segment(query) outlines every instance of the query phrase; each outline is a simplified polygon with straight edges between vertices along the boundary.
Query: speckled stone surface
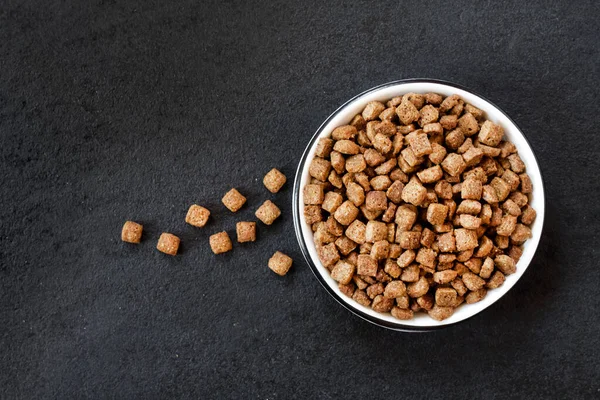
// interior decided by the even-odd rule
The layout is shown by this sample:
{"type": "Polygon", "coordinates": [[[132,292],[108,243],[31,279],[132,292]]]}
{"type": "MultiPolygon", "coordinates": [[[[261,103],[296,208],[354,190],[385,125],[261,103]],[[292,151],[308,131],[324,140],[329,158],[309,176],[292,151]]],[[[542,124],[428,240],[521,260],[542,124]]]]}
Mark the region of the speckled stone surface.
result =
{"type": "Polygon", "coordinates": [[[233,398],[287,399],[292,398],[597,398],[600,394],[599,181],[599,4],[595,2],[343,2],[299,2],[97,1],[31,1],[6,1],[0,7],[0,397],[6,399],[51,398],[233,398]],[[447,79],[469,87],[497,103],[522,127],[537,154],[545,180],[548,201],[545,233],[535,260],[515,289],[485,312],[455,327],[430,334],[406,334],[384,330],[352,316],[322,289],[301,256],[292,227],[291,190],[293,174],[306,143],[323,120],[343,102],[363,90],[388,81],[412,77],[447,79]],[[254,211],[267,198],[277,203],[283,214],[270,228],[258,223],[258,241],[244,244],[235,243],[235,221],[254,220],[254,211]],[[141,245],[122,244],[119,230],[127,218],[145,225],[141,245]],[[180,256],[169,257],[154,249],[163,230],[182,237],[180,256]],[[287,277],[278,277],[266,267],[276,249],[292,256],[295,262],[287,277]],[[210,223],[201,230],[183,223],[192,202],[211,209],[210,223]],[[216,256],[210,251],[208,236],[225,229],[234,241],[234,251],[216,256]],[[262,185],[262,176],[275,166],[289,177],[281,193],[271,194],[262,185]],[[233,186],[249,199],[237,214],[230,213],[219,200],[233,186]]]}

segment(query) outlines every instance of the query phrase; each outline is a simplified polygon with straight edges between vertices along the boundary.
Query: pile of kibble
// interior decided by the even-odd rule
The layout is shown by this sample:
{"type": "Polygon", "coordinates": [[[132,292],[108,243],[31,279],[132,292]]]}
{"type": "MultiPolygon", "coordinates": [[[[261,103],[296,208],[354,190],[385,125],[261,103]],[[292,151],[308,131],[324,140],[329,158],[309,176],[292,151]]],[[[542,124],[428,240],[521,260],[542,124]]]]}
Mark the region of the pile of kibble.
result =
{"type": "MultiPolygon", "coordinates": [[[[189,208],[184,222],[196,227],[201,228],[207,224],[211,213],[207,208],[193,203],[189,208]]],[[[271,225],[281,214],[280,209],[268,199],[255,211],[255,216],[266,225],[271,225]]],[[[230,238],[226,231],[221,231],[210,236],[209,243],[214,254],[221,254],[232,250],[233,246],[230,238]]],[[[256,222],[250,221],[241,221],[236,223],[236,234],[238,243],[251,242],[256,241],[256,222]]],[[[170,233],[165,232],[160,235],[157,246],[158,250],[166,254],[174,256],[177,254],[181,239],[170,233]]],[[[292,259],[283,253],[278,251],[268,260],[268,267],[279,275],[283,276],[288,272],[292,264],[292,259]]],[[[121,236],[122,240],[129,243],[140,243],[143,229],[142,225],[132,221],[126,221],[122,229],[121,236]]],[[[286,181],[286,176],[277,169],[273,169],[263,177],[263,184],[272,193],[278,193],[286,181]]],[[[242,208],[246,201],[246,197],[233,188],[222,197],[222,203],[231,211],[235,213],[242,208]]]]}
{"type": "Polygon", "coordinates": [[[445,97],[435,93],[410,93],[385,102],[372,101],[346,125],[335,128],[329,137],[320,139],[309,168],[311,180],[304,188],[305,220],[312,228],[318,256],[343,293],[362,305],[403,320],[413,318],[415,312],[424,311],[438,321],[451,316],[458,305],[478,302],[486,296],[487,291],[503,284],[506,275],[514,273],[522,251],[521,245],[531,236],[530,227],[537,213],[528,203],[533,186],[515,146],[504,138],[503,127],[487,119],[483,111],[465,102],[457,95],[445,97]]]}

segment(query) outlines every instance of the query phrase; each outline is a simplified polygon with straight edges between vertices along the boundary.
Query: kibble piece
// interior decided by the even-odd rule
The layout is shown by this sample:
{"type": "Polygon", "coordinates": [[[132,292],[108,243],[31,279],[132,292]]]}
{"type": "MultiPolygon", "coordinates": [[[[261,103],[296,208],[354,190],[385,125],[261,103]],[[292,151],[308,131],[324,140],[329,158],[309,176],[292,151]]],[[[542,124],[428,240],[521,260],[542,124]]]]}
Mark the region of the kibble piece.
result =
{"type": "Polygon", "coordinates": [[[462,182],[461,189],[461,198],[463,199],[480,200],[482,195],[483,187],[482,182],[474,179],[468,179],[462,182]]]}
{"type": "MultiPolygon", "coordinates": [[[[162,233],[159,238],[157,245],[157,249],[163,253],[174,256],[177,254],[180,243],[180,238],[170,233],[162,233]]],[[[229,240],[229,245],[230,247],[227,251],[231,249],[231,243],[229,240]]]]}
{"type": "Polygon", "coordinates": [[[441,164],[442,168],[451,176],[459,176],[465,170],[466,166],[464,159],[459,154],[453,153],[449,153],[441,164]]]}
{"type": "MultiPolygon", "coordinates": [[[[262,221],[265,225],[271,225],[281,214],[280,210],[274,203],[269,200],[267,200],[259,207],[255,213],[255,216],[262,221]]],[[[320,208],[317,206],[319,209],[320,212],[320,208]]],[[[306,207],[305,210],[306,213],[306,207]]]]}
{"type": "Polygon", "coordinates": [[[366,209],[366,205],[362,205],[360,208],[360,212],[361,211],[363,216],[368,220],[374,220],[378,218],[384,212],[381,210],[374,210],[374,211],[366,209]]]}
{"type": "Polygon", "coordinates": [[[443,99],[442,95],[435,93],[428,93],[424,95],[424,97],[425,101],[430,104],[437,105],[442,104],[440,103],[444,100],[443,99]]]}
{"type": "Polygon", "coordinates": [[[254,242],[256,239],[256,222],[249,222],[241,221],[236,224],[236,228],[237,240],[239,243],[250,242],[254,242]]]}
{"type": "Polygon", "coordinates": [[[334,267],[331,271],[331,277],[338,282],[343,284],[347,284],[351,282],[355,270],[355,266],[345,261],[341,260],[336,263],[334,267]]]}
{"type": "Polygon", "coordinates": [[[356,127],[351,125],[344,125],[336,128],[332,131],[331,137],[336,141],[353,139],[356,135],[358,131],[356,127]]]}
{"type": "MultiPolygon", "coordinates": [[[[330,213],[334,213],[337,208],[343,203],[343,197],[341,194],[334,192],[327,192],[324,197],[321,206],[323,209],[330,213]]],[[[312,186],[308,185],[305,187],[312,186]]],[[[306,191],[305,194],[306,197],[306,191]]]]}
{"type": "Polygon", "coordinates": [[[378,132],[372,140],[372,144],[375,149],[380,152],[384,154],[388,153],[392,150],[393,146],[391,139],[387,136],[383,134],[379,133],[378,132]]]}
{"type": "Polygon", "coordinates": [[[347,171],[352,173],[356,173],[364,171],[367,167],[366,163],[362,154],[359,154],[352,156],[347,159],[346,160],[345,166],[347,171]]]}
{"type": "Polygon", "coordinates": [[[309,184],[304,187],[303,196],[304,194],[304,203],[307,205],[319,205],[323,203],[325,197],[323,185],[315,184],[309,184]]]}
{"type": "Polygon", "coordinates": [[[376,191],[382,191],[386,190],[390,187],[392,183],[389,177],[385,175],[380,175],[371,179],[370,182],[372,189],[376,191]]]}
{"type": "MultiPolygon", "coordinates": [[[[332,167],[338,174],[343,174],[345,171],[345,160],[344,156],[340,153],[336,151],[332,151],[330,155],[330,162],[326,160],[328,164],[326,164],[320,161],[314,167],[312,163],[309,168],[309,172],[311,176],[318,175],[322,177],[326,171],[328,174],[332,167]]],[[[315,160],[321,160],[323,159],[315,158],[315,160]]]]}
{"type": "Polygon", "coordinates": [[[277,193],[285,183],[286,179],[285,175],[275,168],[274,168],[268,172],[263,179],[263,183],[266,188],[272,193],[277,193]]]}
{"type": "Polygon", "coordinates": [[[521,192],[525,194],[527,194],[532,192],[533,188],[532,182],[530,178],[526,173],[523,173],[519,175],[519,176],[521,183],[521,192]]]}
{"type": "Polygon", "coordinates": [[[479,202],[475,200],[464,200],[457,206],[459,207],[455,210],[457,214],[461,214],[465,213],[467,214],[476,215],[480,213],[482,207],[480,202],[479,202]]]}
{"type": "Polygon", "coordinates": [[[404,296],[406,293],[406,286],[404,282],[396,280],[394,280],[387,284],[383,293],[384,297],[389,298],[396,298],[404,296]]]}
{"type": "Polygon", "coordinates": [[[420,115],[417,107],[404,96],[400,105],[396,108],[396,112],[398,116],[400,121],[403,125],[407,125],[414,121],[416,121],[419,119],[420,115]]]}
{"type": "Polygon", "coordinates": [[[416,262],[423,265],[431,268],[435,268],[436,264],[437,253],[434,251],[430,249],[426,248],[421,248],[418,252],[416,258],[416,262]]]}
{"type": "Polygon", "coordinates": [[[365,200],[365,192],[362,186],[355,182],[350,182],[346,187],[346,195],[349,201],[350,201],[357,207],[363,204],[365,200]]]}
{"type": "Polygon", "coordinates": [[[509,199],[502,204],[502,208],[506,213],[517,217],[521,215],[521,209],[513,200],[509,199]]]}
{"type": "Polygon", "coordinates": [[[420,241],[421,245],[430,248],[433,246],[436,238],[436,234],[434,232],[427,228],[425,228],[422,232],[420,241]]]}
{"type": "Polygon", "coordinates": [[[404,184],[400,181],[398,180],[393,182],[387,190],[386,195],[389,200],[394,203],[400,203],[402,200],[402,193],[404,189],[404,184]]]}
{"type": "Polygon", "coordinates": [[[468,289],[472,291],[476,291],[480,289],[486,284],[485,280],[471,272],[467,272],[462,275],[462,280],[465,285],[468,289]]]}
{"type": "Polygon", "coordinates": [[[452,316],[454,312],[455,308],[453,307],[446,307],[436,304],[432,309],[428,311],[429,316],[434,319],[438,321],[441,321],[446,319],[452,316]]]}
{"type": "Polygon", "coordinates": [[[472,215],[468,214],[461,214],[459,215],[459,219],[460,225],[464,228],[474,230],[480,227],[481,223],[481,219],[472,215]]]}
{"type": "Polygon", "coordinates": [[[373,244],[371,251],[371,257],[372,257],[377,260],[381,260],[387,258],[389,254],[389,250],[390,246],[389,242],[386,240],[381,240],[374,243],[373,244]]]}
{"type": "Polygon", "coordinates": [[[345,233],[348,238],[357,243],[361,244],[365,243],[366,233],[366,228],[365,224],[358,220],[354,220],[348,227],[345,233]]]}
{"type": "Polygon", "coordinates": [[[445,287],[441,287],[436,290],[435,295],[435,303],[440,306],[449,307],[453,305],[456,300],[458,296],[456,290],[452,288],[445,287]]]}
{"type": "Polygon", "coordinates": [[[405,268],[402,273],[400,279],[405,282],[417,282],[419,278],[419,272],[420,270],[418,265],[416,264],[411,264],[411,265],[405,268]]]}
{"type": "Polygon", "coordinates": [[[316,230],[313,227],[314,235],[314,240],[316,244],[327,244],[335,241],[336,237],[331,233],[327,227],[327,222],[319,222],[315,224],[316,230]]]}
{"type": "Polygon", "coordinates": [[[504,135],[504,131],[502,126],[495,124],[488,120],[482,124],[479,133],[478,138],[480,142],[486,145],[495,147],[499,145],[504,135]]]}
{"type": "Polygon", "coordinates": [[[487,291],[484,287],[480,289],[475,291],[469,292],[465,298],[465,302],[468,304],[472,304],[480,301],[486,296],[487,292],[487,291]]]}
{"type": "Polygon", "coordinates": [[[317,144],[315,152],[315,156],[323,158],[325,158],[329,157],[331,152],[333,149],[334,141],[330,138],[320,138],[317,144]]]}
{"type": "Polygon", "coordinates": [[[422,133],[413,136],[410,141],[410,145],[413,152],[416,157],[421,157],[432,153],[432,148],[427,135],[428,134],[422,133]]]}
{"type": "Polygon", "coordinates": [[[537,214],[535,210],[530,206],[526,205],[521,214],[521,222],[526,225],[529,225],[533,223],[535,219],[537,214]]]}
{"type": "Polygon", "coordinates": [[[510,169],[506,169],[502,175],[502,179],[506,181],[510,187],[511,192],[513,192],[517,190],[520,184],[520,179],[518,175],[510,169]]]}
{"type": "Polygon", "coordinates": [[[346,236],[343,236],[335,240],[335,244],[339,251],[342,255],[346,256],[351,252],[357,247],[357,244],[346,236]]]}
{"type": "Polygon", "coordinates": [[[465,141],[465,137],[461,129],[459,128],[458,128],[453,130],[446,134],[445,141],[446,146],[451,149],[453,150],[457,150],[464,142],[465,141]]]}
{"type": "Polygon", "coordinates": [[[386,157],[384,156],[376,150],[371,148],[365,150],[364,154],[364,158],[368,166],[375,167],[386,161],[386,157]]]}
{"type": "Polygon", "coordinates": [[[357,270],[356,272],[358,275],[371,276],[375,277],[377,274],[378,265],[377,260],[373,259],[370,255],[364,254],[360,254],[357,258],[357,270]]]}
{"type": "Polygon", "coordinates": [[[484,185],[487,181],[487,175],[486,175],[484,170],[480,167],[476,167],[464,173],[463,178],[464,176],[464,180],[471,179],[478,180],[482,182],[484,185]]]}
{"type": "Polygon", "coordinates": [[[447,216],[448,212],[448,207],[442,204],[433,203],[428,206],[427,211],[427,221],[433,225],[439,225],[443,224],[447,216]]]}
{"type": "Polygon", "coordinates": [[[143,229],[142,225],[132,221],[126,221],[122,228],[121,237],[122,241],[135,244],[140,243],[143,229]]]}
{"type": "Polygon", "coordinates": [[[387,238],[388,228],[386,224],[382,222],[374,221],[369,221],[366,226],[365,240],[368,242],[373,243],[387,238]]]}
{"type": "Polygon", "coordinates": [[[434,282],[438,283],[439,284],[446,284],[451,282],[457,277],[458,273],[453,270],[449,269],[444,271],[436,272],[433,275],[434,282]]]}
{"type": "MultiPolygon", "coordinates": [[[[396,158],[391,158],[385,162],[377,167],[376,169],[375,167],[375,173],[378,175],[386,175],[390,173],[397,164],[397,162],[396,158]]],[[[393,181],[394,180],[390,175],[390,179],[393,181]]]]}
{"type": "Polygon", "coordinates": [[[480,270],[479,275],[481,278],[486,279],[490,278],[495,266],[494,262],[490,257],[486,257],[486,258],[482,265],[480,270]]]}
{"type": "Polygon", "coordinates": [[[377,295],[373,300],[371,308],[375,311],[384,313],[386,312],[390,312],[394,305],[394,299],[388,299],[381,295],[377,295]]]}
{"type": "Polygon", "coordinates": [[[413,177],[409,182],[404,188],[402,192],[402,198],[405,202],[410,203],[416,206],[422,204],[425,199],[427,192],[426,188],[422,185],[418,178],[413,177]]]}
{"type": "Polygon", "coordinates": [[[496,193],[497,197],[499,201],[503,201],[507,198],[510,193],[511,189],[510,185],[503,179],[498,177],[494,177],[491,182],[490,184],[494,189],[496,193]]]}
{"type": "Polygon", "coordinates": [[[340,258],[338,250],[334,243],[329,244],[320,246],[317,247],[317,254],[321,262],[324,266],[328,268],[334,265],[340,258]]]}
{"type": "Polygon", "coordinates": [[[358,154],[360,150],[360,146],[353,141],[349,140],[338,140],[334,145],[334,150],[342,154],[350,155],[354,155],[358,154]]]}
{"type": "Polygon", "coordinates": [[[419,125],[422,127],[428,124],[433,123],[437,121],[439,117],[439,113],[438,111],[434,106],[430,105],[427,105],[422,108],[421,108],[420,112],[419,125]]]}
{"type": "Polygon", "coordinates": [[[268,266],[272,271],[281,276],[286,275],[292,265],[293,260],[285,254],[277,250],[268,262],[268,266]]]}
{"type": "Polygon", "coordinates": [[[510,169],[516,173],[519,174],[524,172],[526,167],[525,166],[524,162],[521,160],[520,156],[516,153],[509,155],[507,158],[510,164],[510,169]]]}
{"type": "Polygon", "coordinates": [[[478,245],[477,235],[474,230],[466,229],[460,228],[462,229],[455,229],[454,234],[455,232],[456,245],[457,251],[461,252],[467,250],[475,249],[478,245]]]}
{"type": "Polygon", "coordinates": [[[478,122],[474,115],[468,112],[466,112],[463,116],[458,119],[458,125],[466,136],[471,136],[475,134],[479,131],[479,127],[478,122]]]}
{"type": "Polygon", "coordinates": [[[407,287],[406,291],[409,297],[414,298],[420,297],[424,295],[428,292],[429,288],[429,283],[425,277],[421,277],[417,282],[410,283],[407,287]]]}
{"type": "Polygon", "coordinates": [[[359,211],[357,207],[351,202],[347,200],[338,207],[334,214],[335,219],[343,225],[347,226],[351,223],[357,218],[359,211]]]}
{"type": "Polygon", "coordinates": [[[488,256],[493,248],[493,242],[486,236],[482,236],[480,245],[479,246],[475,254],[475,257],[484,257],[488,256]]]}
{"type": "Polygon", "coordinates": [[[210,246],[214,254],[219,254],[227,252],[232,250],[232,243],[227,232],[224,231],[211,235],[209,239],[210,246]]]}
{"type": "Polygon", "coordinates": [[[228,191],[222,199],[222,203],[232,212],[237,212],[244,204],[246,202],[246,198],[241,194],[233,187],[229,192],[228,191]]]}
{"type": "Polygon", "coordinates": [[[403,231],[405,232],[400,232],[399,237],[397,241],[403,249],[415,249],[419,248],[420,242],[421,232],[407,231],[403,231]]]}
{"type": "MultiPolygon", "coordinates": [[[[323,159],[324,158],[315,157],[311,162],[309,169],[309,175],[321,181],[326,181],[329,174],[332,166],[330,161],[323,159]]],[[[331,156],[333,159],[333,151],[331,156]]]]}
{"type": "Polygon", "coordinates": [[[447,154],[447,151],[445,147],[441,145],[436,143],[432,143],[431,145],[432,151],[429,155],[428,157],[431,162],[435,164],[440,164],[445,158],[447,154]]]}
{"type": "Polygon", "coordinates": [[[532,234],[530,228],[522,224],[517,224],[514,230],[510,236],[511,241],[514,245],[515,244],[519,245],[523,243],[528,239],[532,237],[532,234]]]}
{"type": "Polygon", "coordinates": [[[490,204],[495,204],[499,202],[499,199],[495,189],[492,186],[488,185],[484,185],[483,187],[482,196],[483,200],[490,204]]]}
{"type": "Polygon", "coordinates": [[[366,209],[370,211],[385,211],[387,208],[387,197],[385,191],[378,191],[372,190],[374,191],[369,191],[366,195],[365,201],[366,209]]]}
{"type": "Polygon", "coordinates": [[[421,180],[422,183],[431,183],[439,181],[443,176],[443,171],[439,165],[435,165],[435,166],[425,169],[417,173],[417,177],[421,180]]]}
{"type": "Polygon", "coordinates": [[[362,117],[367,121],[371,121],[376,119],[382,111],[384,111],[386,107],[381,102],[377,101],[372,101],[367,104],[362,113],[362,117]]]}
{"type": "Polygon", "coordinates": [[[210,215],[210,211],[204,207],[194,204],[193,203],[188,210],[185,220],[185,222],[193,226],[198,227],[204,227],[206,224],[210,215]]]}
{"type": "Polygon", "coordinates": [[[497,226],[496,231],[497,235],[502,236],[510,236],[516,228],[517,222],[517,217],[510,215],[506,215],[502,217],[501,224],[497,226]]]}
{"type": "Polygon", "coordinates": [[[414,315],[413,311],[409,309],[405,309],[397,307],[393,307],[391,311],[391,315],[395,318],[401,320],[408,320],[413,319],[414,315]]]}
{"type": "Polygon", "coordinates": [[[516,272],[516,264],[514,260],[510,257],[502,254],[497,256],[494,260],[495,265],[504,275],[508,275],[516,272]]]}
{"type": "Polygon", "coordinates": [[[306,223],[310,225],[314,224],[314,223],[322,221],[322,216],[321,207],[319,206],[314,205],[310,206],[305,206],[304,209],[304,214],[306,223]]]}
{"type": "Polygon", "coordinates": [[[379,295],[383,294],[384,290],[384,285],[381,283],[374,283],[367,287],[366,292],[368,296],[372,299],[379,295]]]}

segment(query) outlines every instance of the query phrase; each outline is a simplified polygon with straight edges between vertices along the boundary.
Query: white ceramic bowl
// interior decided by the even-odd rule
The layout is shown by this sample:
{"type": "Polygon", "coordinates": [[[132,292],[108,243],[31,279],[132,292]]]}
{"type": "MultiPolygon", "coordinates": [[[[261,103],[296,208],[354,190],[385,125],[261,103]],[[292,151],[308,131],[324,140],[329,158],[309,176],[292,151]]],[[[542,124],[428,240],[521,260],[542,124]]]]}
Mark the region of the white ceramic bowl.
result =
{"type": "Polygon", "coordinates": [[[516,125],[503,111],[486,99],[461,86],[447,82],[427,79],[412,79],[387,83],[368,90],[349,100],[326,119],[313,136],[302,157],[296,175],[293,194],[293,211],[296,234],[302,251],[317,278],[329,293],[341,304],[355,314],[375,324],[392,329],[406,331],[427,331],[457,323],[471,317],[487,308],[508,292],[519,280],[529,265],[538,246],[541,237],[545,210],[544,188],[539,167],[532,149],[524,135],[516,125]],[[424,93],[433,92],[445,95],[457,94],[467,102],[483,110],[488,118],[504,128],[506,138],[515,144],[531,178],[533,186],[533,193],[529,202],[537,212],[537,218],[531,227],[533,236],[524,244],[522,257],[517,264],[517,272],[506,277],[506,281],[501,287],[489,291],[483,300],[474,304],[462,304],[449,319],[436,321],[424,313],[416,313],[414,319],[402,322],[388,314],[379,313],[359,304],[341,293],[336,282],[332,279],[328,271],[321,263],[317,255],[310,226],[304,221],[303,212],[304,204],[302,196],[302,189],[309,179],[308,167],[313,157],[319,137],[328,137],[335,127],[349,123],[356,114],[360,113],[368,102],[375,100],[384,101],[409,92],[424,93]]]}

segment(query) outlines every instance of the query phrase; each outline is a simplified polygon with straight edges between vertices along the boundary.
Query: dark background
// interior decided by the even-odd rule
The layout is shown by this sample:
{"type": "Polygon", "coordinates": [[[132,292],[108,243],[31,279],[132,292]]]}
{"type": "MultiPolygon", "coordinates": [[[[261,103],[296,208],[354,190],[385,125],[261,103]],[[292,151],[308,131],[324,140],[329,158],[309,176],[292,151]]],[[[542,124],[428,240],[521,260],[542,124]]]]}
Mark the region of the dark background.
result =
{"type": "Polygon", "coordinates": [[[99,1],[4,1],[0,3],[0,392],[2,398],[358,398],[597,398],[600,394],[600,290],[598,193],[599,189],[599,4],[592,1],[566,2],[305,2],[99,1]],[[303,149],[321,122],[342,103],[359,92],[387,81],[413,77],[445,78],[480,92],[504,109],[525,131],[538,157],[546,183],[547,210],[544,234],[536,259],[514,289],[485,312],[460,325],[430,334],[408,334],[385,330],[358,319],[336,303],[317,282],[299,252],[292,226],[291,182],[303,149]],[[253,211],[268,197],[281,206],[284,215],[271,227],[259,226],[259,240],[217,257],[210,252],[207,236],[224,228],[234,237],[234,222],[253,218],[253,211]],[[211,224],[200,230],[183,223],[187,207],[194,201],[212,210],[211,224]],[[292,273],[280,279],[266,268],[267,259],[277,249],[294,257],[292,273]],[[120,227],[127,218],[144,223],[144,240],[138,247],[120,242],[120,227]],[[182,253],[173,258],[155,251],[157,237],[166,230],[182,237],[182,253]],[[274,166],[282,170],[290,180],[283,191],[273,196],[261,185],[262,176],[274,166]],[[233,185],[248,197],[248,204],[235,215],[220,205],[220,197],[233,185]]]}

